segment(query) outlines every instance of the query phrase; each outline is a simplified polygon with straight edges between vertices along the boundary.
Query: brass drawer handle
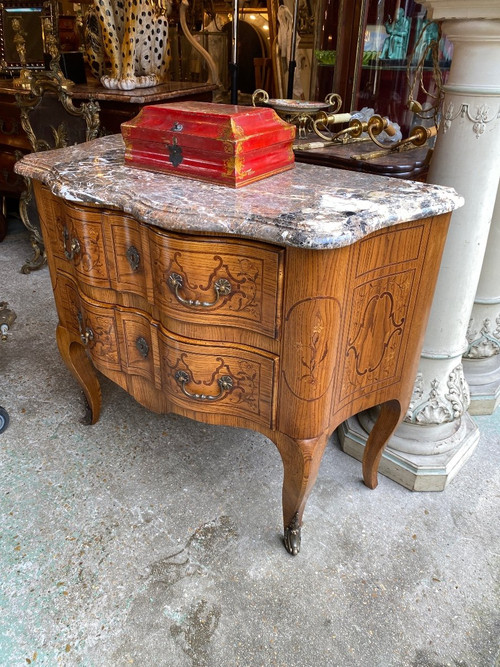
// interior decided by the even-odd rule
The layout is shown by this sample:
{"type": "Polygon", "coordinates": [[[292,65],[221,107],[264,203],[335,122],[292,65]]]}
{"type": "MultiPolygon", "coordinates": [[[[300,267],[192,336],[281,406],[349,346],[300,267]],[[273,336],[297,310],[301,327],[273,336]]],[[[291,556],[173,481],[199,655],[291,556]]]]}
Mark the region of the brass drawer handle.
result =
{"type": "Polygon", "coordinates": [[[229,376],[225,375],[220,377],[217,382],[220,390],[218,394],[214,396],[210,395],[191,393],[187,391],[185,385],[191,380],[189,375],[186,371],[180,370],[175,373],[175,378],[185,395],[192,399],[213,402],[222,399],[226,394],[230,392],[233,387],[233,379],[229,376]]]}
{"type": "Polygon", "coordinates": [[[231,285],[227,279],[223,278],[218,279],[214,284],[215,298],[213,302],[205,302],[197,300],[185,299],[179,294],[179,290],[183,287],[183,280],[182,276],[176,273],[170,273],[168,280],[168,284],[174,293],[177,300],[184,305],[190,307],[212,307],[219,301],[220,297],[230,294],[232,289],[231,285]]]}
{"type": "Polygon", "coordinates": [[[66,258],[70,260],[74,259],[80,252],[81,248],[80,244],[77,238],[72,238],[68,250],[68,242],[70,239],[69,231],[65,225],[63,228],[63,239],[64,253],[66,258]]]}
{"type": "Polygon", "coordinates": [[[89,327],[84,328],[83,323],[83,317],[80,311],[77,315],[78,319],[78,323],[81,341],[84,346],[88,345],[89,342],[94,340],[94,334],[93,330],[89,327]]]}
{"type": "Polygon", "coordinates": [[[130,266],[133,271],[137,271],[139,267],[140,263],[140,255],[136,247],[132,245],[128,248],[126,252],[126,256],[130,266]]]}
{"type": "Polygon", "coordinates": [[[138,337],[136,340],[136,347],[142,357],[145,359],[148,357],[149,351],[149,346],[147,342],[144,337],[138,337]]]}

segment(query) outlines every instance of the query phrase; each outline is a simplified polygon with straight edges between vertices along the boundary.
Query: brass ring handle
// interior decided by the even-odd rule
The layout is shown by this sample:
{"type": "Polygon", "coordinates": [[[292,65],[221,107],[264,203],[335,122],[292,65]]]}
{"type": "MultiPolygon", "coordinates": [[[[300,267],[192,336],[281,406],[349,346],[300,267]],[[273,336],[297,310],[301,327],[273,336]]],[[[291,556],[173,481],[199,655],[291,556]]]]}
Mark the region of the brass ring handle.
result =
{"type": "Polygon", "coordinates": [[[68,250],[68,242],[70,238],[69,232],[66,226],[64,226],[63,231],[63,239],[64,253],[66,258],[70,260],[75,258],[81,251],[81,247],[79,242],[77,238],[72,238],[68,250]]]}
{"type": "Polygon", "coordinates": [[[186,396],[192,399],[213,402],[222,399],[233,387],[233,379],[227,375],[221,376],[217,381],[220,390],[218,395],[209,395],[193,393],[188,392],[185,386],[190,380],[189,374],[183,370],[176,371],[175,378],[186,396]]]}
{"type": "Polygon", "coordinates": [[[168,284],[174,293],[177,300],[184,305],[190,307],[212,307],[219,301],[220,297],[230,294],[232,289],[231,285],[227,279],[221,278],[216,281],[214,285],[215,295],[215,299],[210,302],[183,298],[178,291],[183,287],[183,277],[176,273],[171,273],[168,278],[168,284]]]}

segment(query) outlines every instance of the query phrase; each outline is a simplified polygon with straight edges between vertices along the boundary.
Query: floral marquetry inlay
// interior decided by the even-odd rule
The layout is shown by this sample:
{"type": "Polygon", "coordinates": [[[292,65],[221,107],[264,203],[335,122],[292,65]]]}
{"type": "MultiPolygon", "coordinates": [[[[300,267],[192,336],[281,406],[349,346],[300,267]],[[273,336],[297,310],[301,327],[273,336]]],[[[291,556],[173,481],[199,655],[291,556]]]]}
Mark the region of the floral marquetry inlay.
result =
{"type": "Polygon", "coordinates": [[[171,259],[165,269],[165,275],[171,276],[173,270],[181,275],[185,286],[185,291],[193,295],[209,295],[208,298],[213,298],[214,287],[221,278],[228,281],[229,289],[215,305],[218,309],[222,307],[235,312],[241,312],[245,311],[253,318],[260,319],[260,300],[256,298],[261,289],[262,281],[262,267],[255,261],[243,258],[237,260],[231,266],[219,255],[214,255],[210,260],[206,260],[208,264],[205,275],[201,276],[201,271],[193,266],[193,257],[184,257],[179,251],[171,259]]]}
{"type": "Polygon", "coordinates": [[[233,358],[207,357],[204,367],[200,370],[195,361],[188,353],[182,353],[176,360],[168,358],[172,355],[165,356],[165,361],[171,372],[165,379],[170,388],[175,390],[178,395],[183,394],[175,380],[176,373],[180,370],[185,372],[193,389],[192,393],[210,395],[216,394],[218,380],[222,377],[229,377],[232,381],[231,387],[224,399],[225,403],[232,406],[242,406],[247,411],[258,413],[259,409],[259,397],[260,369],[258,365],[244,360],[237,360],[233,358]]]}
{"type": "Polygon", "coordinates": [[[318,370],[328,354],[328,339],[324,334],[325,324],[320,312],[317,311],[314,316],[314,323],[311,332],[310,339],[306,342],[297,342],[296,347],[303,372],[300,379],[309,384],[316,384],[318,381],[318,370]]]}
{"type": "Polygon", "coordinates": [[[196,346],[180,344],[160,334],[161,382],[163,387],[173,399],[196,411],[205,411],[210,404],[217,402],[217,410],[224,413],[250,417],[269,424],[272,407],[272,384],[274,361],[254,353],[236,352],[232,349],[214,348],[210,352],[196,346]]]}
{"type": "Polygon", "coordinates": [[[99,227],[92,228],[89,224],[86,229],[83,244],[83,250],[79,262],[77,258],[76,264],[81,263],[81,269],[87,273],[95,272],[98,276],[106,276],[107,269],[102,250],[102,239],[99,227]]]}
{"type": "Polygon", "coordinates": [[[337,300],[329,298],[319,298],[298,302],[292,307],[286,317],[286,327],[293,343],[283,351],[284,378],[288,387],[296,397],[306,401],[313,401],[319,399],[326,391],[330,383],[331,375],[334,371],[335,355],[335,346],[333,342],[340,327],[341,319],[341,311],[337,300]]]}
{"type": "Polygon", "coordinates": [[[92,357],[105,361],[107,365],[119,366],[118,339],[114,314],[109,315],[107,314],[94,313],[89,310],[84,310],[82,321],[84,325],[92,330],[93,334],[92,338],[89,342],[88,347],[92,357]]]}

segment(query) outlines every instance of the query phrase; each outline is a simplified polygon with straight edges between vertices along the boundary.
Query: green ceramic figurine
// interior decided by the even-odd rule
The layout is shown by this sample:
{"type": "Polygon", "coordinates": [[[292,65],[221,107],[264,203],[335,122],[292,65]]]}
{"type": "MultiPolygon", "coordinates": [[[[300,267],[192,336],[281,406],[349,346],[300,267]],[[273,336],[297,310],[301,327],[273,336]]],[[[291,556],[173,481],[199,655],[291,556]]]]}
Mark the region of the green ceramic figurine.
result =
{"type": "Polygon", "coordinates": [[[406,57],[410,28],[410,19],[405,16],[404,9],[400,8],[398,12],[398,18],[392,23],[388,21],[384,24],[388,35],[384,42],[380,58],[385,59],[402,60],[406,57]]]}

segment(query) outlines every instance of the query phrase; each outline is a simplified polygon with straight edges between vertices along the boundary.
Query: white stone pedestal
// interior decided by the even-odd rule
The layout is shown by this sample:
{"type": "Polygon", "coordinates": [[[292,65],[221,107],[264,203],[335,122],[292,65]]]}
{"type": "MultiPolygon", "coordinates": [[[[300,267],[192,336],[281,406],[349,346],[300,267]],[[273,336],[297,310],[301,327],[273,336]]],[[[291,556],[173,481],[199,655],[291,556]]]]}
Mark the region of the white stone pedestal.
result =
{"type": "MultiPolygon", "coordinates": [[[[413,491],[442,491],[458,472],[474,451],[478,441],[478,433],[476,425],[469,416],[465,414],[464,418],[449,424],[447,429],[432,426],[422,427],[418,431],[403,422],[384,451],[379,468],[380,473],[413,491]],[[423,442],[432,442],[435,446],[435,454],[414,453],[404,450],[413,449],[419,451],[423,442]],[[413,440],[424,435],[426,439],[413,440]]],[[[341,425],[337,432],[344,452],[361,461],[367,437],[374,423],[377,409],[360,414],[348,420],[341,425]]]]}
{"type": "MultiPolygon", "coordinates": [[[[463,374],[462,355],[468,348],[466,334],[481,271],[500,175],[500,20],[500,2],[480,2],[477,7],[488,5],[489,12],[499,20],[473,20],[475,3],[464,4],[458,0],[428,0],[423,3],[434,10],[433,19],[444,19],[443,31],[454,44],[454,53],[443,106],[443,116],[427,181],[454,187],[465,199],[465,206],[454,212],[442,261],[411,404],[404,422],[390,440],[380,468],[381,472],[412,490],[442,490],[459,470],[473,451],[479,439],[478,428],[467,413],[470,399],[468,387],[463,374]],[[467,20],[452,20],[460,11],[467,12],[467,20]]],[[[360,459],[372,421],[369,413],[345,422],[338,433],[344,450],[360,459]]]]}
{"type": "Polygon", "coordinates": [[[464,372],[470,389],[471,402],[469,412],[476,415],[492,414],[500,403],[500,188],[498,193],[481,274],[467,333],[468,348],[463,357],[464,372]]]}

